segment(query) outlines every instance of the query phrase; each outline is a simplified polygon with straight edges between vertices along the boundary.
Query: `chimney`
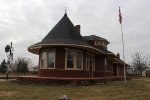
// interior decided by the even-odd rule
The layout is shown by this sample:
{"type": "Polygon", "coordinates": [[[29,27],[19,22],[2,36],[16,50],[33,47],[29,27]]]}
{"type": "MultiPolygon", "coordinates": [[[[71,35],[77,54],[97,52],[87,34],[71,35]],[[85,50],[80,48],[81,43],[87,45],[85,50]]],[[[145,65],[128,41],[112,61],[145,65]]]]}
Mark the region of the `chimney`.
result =
{"type": "Polygon", "coordinates": [[[78,34],[80,34],[80,25],[76,25],[75,28],[78,34]]]}
{"type": "Polygon", "coordinates": [[[118,53],[117,52],[117,57],[120,58],[120,54],[118,53]]]}

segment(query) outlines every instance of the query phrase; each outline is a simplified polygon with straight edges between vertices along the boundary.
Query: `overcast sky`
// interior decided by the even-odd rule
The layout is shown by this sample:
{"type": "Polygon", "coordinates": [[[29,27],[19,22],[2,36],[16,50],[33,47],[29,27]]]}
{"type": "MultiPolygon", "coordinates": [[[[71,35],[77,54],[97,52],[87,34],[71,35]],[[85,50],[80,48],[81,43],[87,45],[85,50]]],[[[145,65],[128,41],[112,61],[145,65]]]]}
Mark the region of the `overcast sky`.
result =
{"type": "Polygon", "coordinates": [[[127,64],[131,61],[131,55],[137,52],[142,52],[146,55],[149,55],[150,47],[150,15],[149,11],[150,7],[150,0],[0,0],[0,58],[0,62],[5,58],[6,60],[5,46],[11,42],[13,42],[14,50],[14,58],[21,57],[31,58],[35,65],[38,64],[38,56],[31,53],[27,50],[28,46],[41,41],[47,34],[58,22],[63,16],[65,12],[65,7],[67,7],[67,12],[68,16],[74,25],[81,24],[81,33],[83,36],[90,35],[96,35],[107,39],[110,43],[108,49],[116,54],[116,53],[120,53],[122,59],[122,53],[121,32],[120,25],[118,19],[118,9],[120,5],[123,19],[123,28],[125,44],[125,54],[127,64]]]}

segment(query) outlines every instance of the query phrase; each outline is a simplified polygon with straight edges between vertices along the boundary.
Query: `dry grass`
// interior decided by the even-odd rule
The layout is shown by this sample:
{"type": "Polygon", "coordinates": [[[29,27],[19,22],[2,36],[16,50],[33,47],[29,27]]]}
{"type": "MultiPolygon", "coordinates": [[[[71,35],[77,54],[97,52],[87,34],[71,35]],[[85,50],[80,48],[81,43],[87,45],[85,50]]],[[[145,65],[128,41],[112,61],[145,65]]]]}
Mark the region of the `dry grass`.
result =
{"type": "Polygon", "coordinates": [[[16,94],[16,92],[14,91],[0,91],[0,96],[12,96],[16,94]]]}
{"type": "Polygon", "coordinates": [[[146,78],[139,78],[139,79],[128,81],[126,85],[125,86],[124,82],[115,82],[104,84],[88,86],[72,86],[68,85],[62,86],[42,85],[28,84],[22,84],[9,81],[0,81],[0,100],[58,100],[58,98],[64,95],[64,94],[70,97],[70,100],[150,100],[150,79],[146,78]]]}

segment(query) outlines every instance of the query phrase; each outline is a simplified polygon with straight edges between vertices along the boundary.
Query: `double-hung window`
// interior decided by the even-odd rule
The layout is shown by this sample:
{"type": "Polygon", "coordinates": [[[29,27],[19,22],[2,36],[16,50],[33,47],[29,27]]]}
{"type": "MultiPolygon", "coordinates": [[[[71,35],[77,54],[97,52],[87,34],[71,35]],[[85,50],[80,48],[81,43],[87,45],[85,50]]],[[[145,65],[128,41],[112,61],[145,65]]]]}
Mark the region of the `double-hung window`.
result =
{"type": "Polygon", "coordinates": [[[73,69],[74,68],[75,60],[75,52],[72,50],[67,50],[67,68],[70,69],[68,68],[73,69]]]}
{"type": "Polygon", "coordinates": [[[55,51],[53,50],[49,50],[48,53],[48,68],[55,68],[55,51]]]}
{"type": "Polygon", "coordinates": [[[78,50],[71,49],[67,49],[66,54],[66,68],[69,69],[75,69],[80,70],[84,68],[82,68],[83,66],[83,52],[78,50]]]}

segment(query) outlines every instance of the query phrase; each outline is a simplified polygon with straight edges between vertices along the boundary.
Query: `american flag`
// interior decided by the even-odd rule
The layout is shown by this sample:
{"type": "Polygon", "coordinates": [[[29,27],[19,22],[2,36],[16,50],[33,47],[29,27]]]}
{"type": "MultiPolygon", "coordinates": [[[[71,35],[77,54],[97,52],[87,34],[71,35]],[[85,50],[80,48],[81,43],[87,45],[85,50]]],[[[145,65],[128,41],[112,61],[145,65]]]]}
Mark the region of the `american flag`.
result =
{"type": "Polygon", "coordinates": [[[119,6],[119,19],[120,25],[122,22],[122,18],[120,8],[119,6]]]}

